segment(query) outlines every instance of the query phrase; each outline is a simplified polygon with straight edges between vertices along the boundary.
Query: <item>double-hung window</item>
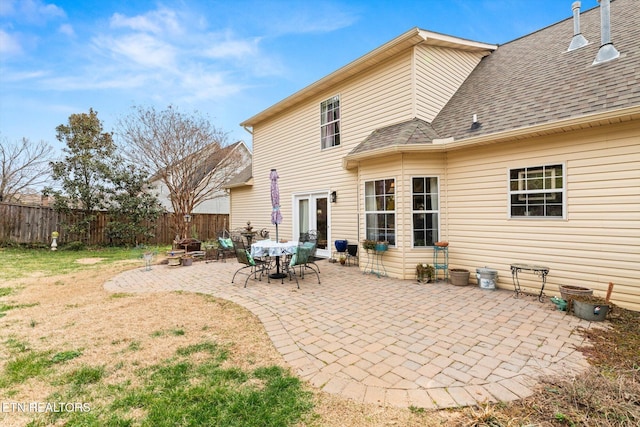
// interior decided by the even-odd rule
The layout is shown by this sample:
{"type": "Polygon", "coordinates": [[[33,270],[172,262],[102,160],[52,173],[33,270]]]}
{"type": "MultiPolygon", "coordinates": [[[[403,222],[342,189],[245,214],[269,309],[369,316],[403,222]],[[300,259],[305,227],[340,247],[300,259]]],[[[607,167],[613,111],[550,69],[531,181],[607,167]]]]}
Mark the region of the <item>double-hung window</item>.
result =
{"type": "Polygon", "coordinates": [[[414,177],[412,180],[412,213],[413,247],[418,248],[423,247],[434,246],[434,243],[439,240],[439,193],[438,178],[434,177],[414,177]]]}
{"type": "Polygon", "coordinates": [[[566,210],[564,202],[565,198],[565,189],[564,168],[562,164],[529,167],[510,169],[509,176],[510,218],[531,217],[544,217],[563,218],[566,210]]]}
{"type": "Polygon", "coordinates": [[[336,95],[322,102],[320,107],[321,113],[321,143],[322,149],[324,149],[340,145],[340,102],[339,95],[336,95]]]}
{"type": "Polygon", "coordinates": [[[391,245],[396,245],[395,222],[395,179],[383,179],[381,180],[369,181],[365,182],[365,202],[366,224],[366,238],[370,240],[381,241],[386,241],[391,245]]]}

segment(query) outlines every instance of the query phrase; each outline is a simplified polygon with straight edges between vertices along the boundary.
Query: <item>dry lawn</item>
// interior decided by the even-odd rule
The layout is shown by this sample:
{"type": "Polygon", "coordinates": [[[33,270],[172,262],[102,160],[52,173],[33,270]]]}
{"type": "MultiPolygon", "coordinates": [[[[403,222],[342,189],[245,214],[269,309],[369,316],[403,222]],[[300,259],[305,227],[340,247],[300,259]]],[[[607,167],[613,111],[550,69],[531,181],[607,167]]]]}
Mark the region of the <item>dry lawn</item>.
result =
{"type": "MultiPolygon", "coordinates": [[[[105,366],[104,382],[116,384],[128,379],[135,383],[137,369],[158,363],[174,354],[177,348],[212,340],[228,349],[231,356],[226,363],[237,367],[254,369],[259,366],[287,366],[270,341],[259,321],[248,311],[232,303],[204,295],[186,293],[108,294],[102,286],[106,280],[119,272],[132,267],[131,263],[123,262],[103,268],[55,277],[33,277],[4,283],[1,287],[12,287],[16,291],[2,299],[14,305],[23,304],[27,306],[8,310],[0,322],[2,327],[0,334],[0,370],[10,356],[6,343],[10,340],[25,342],[36,351],[57,351],[82,350],[81,356],[59,366],[59,375],[85,364],[105,366]]],[[[567,410],[557,409],[556,415],[536,414],[536,406],[554,405],[563,400],[564,386],[552,381],[541,386],[541,394],[530,401],[508,406],[490,405],[485,407],[430,412],[360,404],[313,390],[315,403],[314,413],[305,420],[305,426],[363,426],[485,425],[489,426],[534,425],[570,425],[558,413],[566,415],[567,410]],[[556,400],[546,402],[547,395],[556,400]]],[[[0,402],[46,402],[55,387],[50,381],[31,379],[22,384],[0,391],[0,402]]],[[[0,412],[0,426],[21,426],[27,424],[33,415],[0,412]]],[[[630,411],[638,411],[638,383],[632,378],[631,384],[630,411]]],[[[100,259],[83,259],[84,263],[100,263],[100,259]]],[[[601,425],[587,421],[575,425],[601,425]]],[[[102,402],[88,402],[94,407],[102,402]]]]}

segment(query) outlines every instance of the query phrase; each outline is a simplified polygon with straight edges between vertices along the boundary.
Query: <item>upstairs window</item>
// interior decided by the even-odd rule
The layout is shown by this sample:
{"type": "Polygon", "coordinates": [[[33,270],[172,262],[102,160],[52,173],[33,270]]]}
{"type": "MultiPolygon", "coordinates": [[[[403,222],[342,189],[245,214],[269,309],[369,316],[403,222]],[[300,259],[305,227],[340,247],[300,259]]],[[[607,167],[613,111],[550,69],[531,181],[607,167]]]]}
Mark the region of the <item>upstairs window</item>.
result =
{"type": "Polygon", "coordinates": [[[564,174],[564,169],[562,164],[511,169],[509,173],[510,213],[511,218],[532,217],[542,217],[563,218],[566,210],[564,202],[565,185],[564,174]]]}
{"type": "Polygon", "coordinates": [[[321,103],[321,143],[322,149],[324,149],[340,145],[340,103],[339,96],[337,95],[321,103]]]}

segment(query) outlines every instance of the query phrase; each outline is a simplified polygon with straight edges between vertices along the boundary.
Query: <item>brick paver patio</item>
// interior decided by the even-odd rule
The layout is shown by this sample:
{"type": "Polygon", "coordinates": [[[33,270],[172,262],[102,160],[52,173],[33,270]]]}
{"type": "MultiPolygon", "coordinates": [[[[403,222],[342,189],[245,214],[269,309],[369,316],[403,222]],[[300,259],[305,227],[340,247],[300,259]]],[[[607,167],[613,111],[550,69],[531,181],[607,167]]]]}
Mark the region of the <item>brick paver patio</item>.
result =
{"type": "Polygon", "coordinates": [[[427,284],[362,274],[356,267],[346,267],[321,260],[321,285],[312,274],[300,281],[300,290],[291,282],[249,280],[247,288],[243,288],[244,276],[230,283],[233,273],[240,265],[234,261],[208,263],[199,262],[189,267],[154,266],[149,272],[141,268],[122,273],[105,283],[105,289],[112,292],[154,292],[182,290],[209,294],[232,301],[247,308],[259,318],[275,346],[297,375],[319,389],[361,402],[402,407],[442,408],[472,405],[485,401],[511,401],[529,396],[541,376],[575,374],[587,368],[587,361],[575,348],[583,343],[582,337],[573,330],[578,326],[589,326],[589,322],[558,312],[550,302],[542,304],[532,297],[513,298],[513,292],[505,290],[483,290],[475,286],[458,287],[442,282],[427,284]]]}

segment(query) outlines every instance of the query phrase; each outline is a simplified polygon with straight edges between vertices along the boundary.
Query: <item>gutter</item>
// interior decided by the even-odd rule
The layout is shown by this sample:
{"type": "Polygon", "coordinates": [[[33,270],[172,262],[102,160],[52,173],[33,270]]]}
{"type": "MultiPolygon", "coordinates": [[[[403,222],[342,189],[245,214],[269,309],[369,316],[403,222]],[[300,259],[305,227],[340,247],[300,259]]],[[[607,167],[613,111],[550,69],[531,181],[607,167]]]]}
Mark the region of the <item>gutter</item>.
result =
{"type": "Polygon", "coordinates": [[[348,155],[343,158],[342,163],[344,169],[352,169],[358,167],[360,161],[383,156],[401,153],[430,152],[446,152],[476,146],[486,145],[514,140],[530,138],[538,136],[560,133],[580,128],[593,127],[609,124],[611,120],[617,119],[621,122],[640,119],[640,105],[595,113],[591,113],[566,119],[542,123],[504,131],[496,132],[458,140],[452,138],[436,139],[431,143],[404,145],[393,145],[381,148],[348,155]]]}

